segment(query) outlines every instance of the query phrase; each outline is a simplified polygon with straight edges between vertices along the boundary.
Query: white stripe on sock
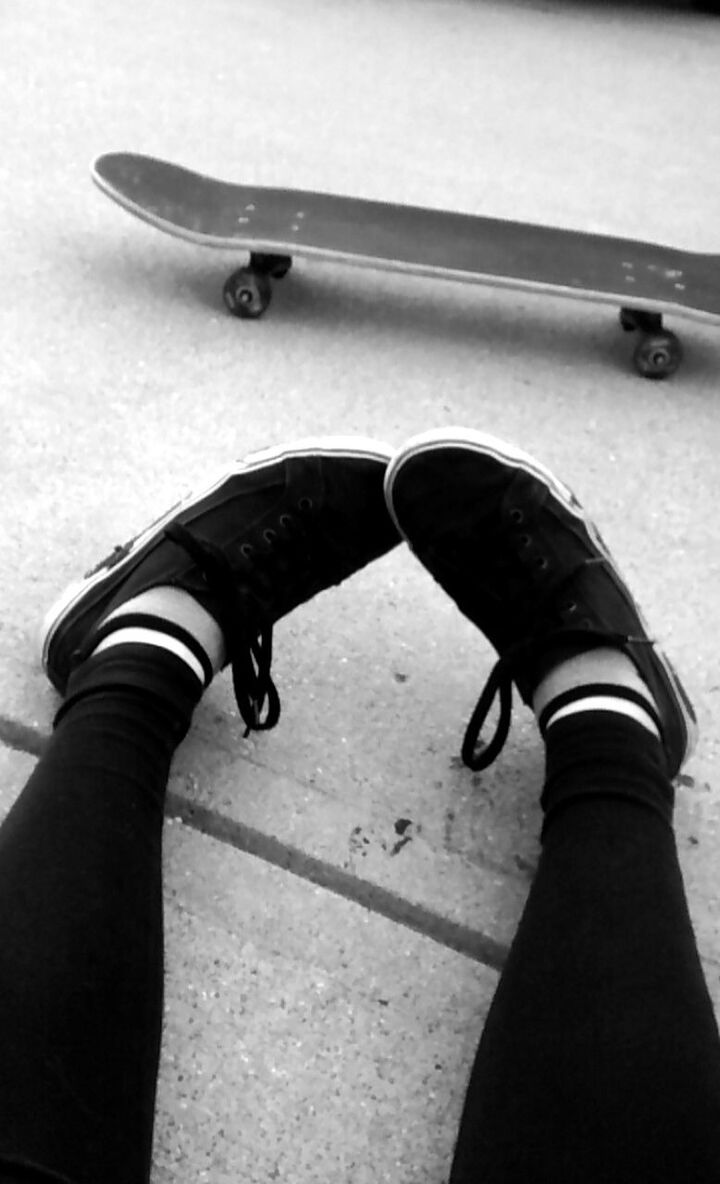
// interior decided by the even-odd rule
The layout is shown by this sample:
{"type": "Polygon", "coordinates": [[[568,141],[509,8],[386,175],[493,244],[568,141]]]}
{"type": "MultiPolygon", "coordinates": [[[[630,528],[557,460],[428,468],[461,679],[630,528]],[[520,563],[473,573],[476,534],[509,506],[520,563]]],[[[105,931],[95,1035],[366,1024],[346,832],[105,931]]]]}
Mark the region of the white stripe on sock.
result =
{"type": "Polygon", "coordinates": [[[661,739],[657,726],[651,716],[638,704],[620,697],[595,695],[586,697],[560,707],[557,711],[550,716],[545,726],[546,730],[553,724],[561,719],[581,712],[594,711],[602,711],[618,713],[631,718],[652,732],[657,738],[661,739]]]}
{"type": "Polygon", "coordinates": [[[161,631],[142,627],[129,626],[123,628],[119,628],[101,641],[92,653],[96,654],[113,646],[126,643],[152,645],[173,653],[187,664],[196,676],[203,687],[205,686],[205,675],[201,664],[192,651],[179,640],[161,631]]]}

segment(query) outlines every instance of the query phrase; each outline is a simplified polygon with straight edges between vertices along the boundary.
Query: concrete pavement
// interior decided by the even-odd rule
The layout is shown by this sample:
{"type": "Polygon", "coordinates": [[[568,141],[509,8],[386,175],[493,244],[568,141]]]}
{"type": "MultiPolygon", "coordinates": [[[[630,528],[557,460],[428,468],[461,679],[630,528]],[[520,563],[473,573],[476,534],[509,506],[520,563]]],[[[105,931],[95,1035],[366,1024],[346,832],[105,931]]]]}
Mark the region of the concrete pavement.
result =
{"type": "MultiPolygon", "coordinates": [[[[720,250],[717,100],[720,22],[687,6],[488,1],[238,2],[41,0],[0,16],[6,88],[0,116],[3,234],[0,657],[0,762],[5,807],[20,789],[46,737],[57,699],[35,666],[36,625],[60,588],[220,464],[270,442],[332,432],[371,434],[395,444],[424,427],[466,423],[515,441],[558,471],[593,512],[647,614],[681,669],[701,719],[702,743],[681,781],[676,816],[679,849],[708,983],[720,1008],[717,858],[720,841],[717,496],[719,336],[712,328],[678,322],[688,356],[675,379],[655,385],[635,376],[613,310],[298,262],[263,321],[242,323],[224,314],[219,290],[235,258],[173,241],[129,218],[90,186],[88,162],[105,149],[148,151],[218,176],[467,210],[720,250]]],[[[277,625],[274,670],[284,708],[276,731],[244,739],[227,677],[212,685],[173,767],[167,823],[168,1008],[158,1113],[155,1179],[440,1182],[446,1177],[470,1059],[536,864],[542,755],[529,714],[520,709],[504,757],[487,773],[471,775],[458,760],[461,732],[493,659],[490,650],[404,549],[400,549],[277,625]]]]}

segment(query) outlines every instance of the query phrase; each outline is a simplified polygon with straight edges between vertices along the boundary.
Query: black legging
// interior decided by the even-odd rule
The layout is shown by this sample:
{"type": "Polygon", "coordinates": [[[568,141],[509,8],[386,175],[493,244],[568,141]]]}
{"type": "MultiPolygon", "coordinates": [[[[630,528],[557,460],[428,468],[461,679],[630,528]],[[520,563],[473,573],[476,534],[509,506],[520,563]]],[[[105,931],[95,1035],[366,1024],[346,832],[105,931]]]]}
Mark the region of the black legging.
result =
{"type": "Polygon", "coordinates": [[[485,1024],[469,1084],[450,1184],[695,1184],[720,1182],[720,1040],[691,925],[672,828],[662,818],[673,795],[659,743],[636,723],[603,715],[565,721],[549,731],[544,807],[563,799],[564,804],[546,818],[541,857],[521,921],[485,1024]],[[655,796],[657,813],[646,806],[655,796]]]}
{"type": "MultiPolygon", "coordinates": [[[[163,907],[161,872],[164,799],[172,756],[184,729],[178,709],[135,688],[96,690],[69,707],[0,831],[0,1181],[28,1179],[8,1171],[9,1163],[42,1169],[51,1177],[82,1184],[142,1184],[150,1173],[154,1111],[163,1011],[163,907]]],[[[187,676],[179,660],[154,649],[151,663],[174,689],[187,676]]]]}
{"type": "MultiPolygon", "coordinates": [[[[485,1028],[468,1094],[453,1171],[453,1182],[551,1184],[695,1184],[720,1178],[720,1079],[717,1031],[697,957],[671,831],[661,819],[633,802],[588,800],[562,809],[547,830],[539,869],[485,1028]]],[[[135,688],[97,687],[68,708],[0,833],[0,1182],[57,1179],[79,1184],[139,1184],[149,1176],[162,1012],[163,952],[161,858],[164,795],[172,754],[192,715],[135,688]]],[[[155,654],[152,666],[177,687],[179,660],[155,654]]]]}

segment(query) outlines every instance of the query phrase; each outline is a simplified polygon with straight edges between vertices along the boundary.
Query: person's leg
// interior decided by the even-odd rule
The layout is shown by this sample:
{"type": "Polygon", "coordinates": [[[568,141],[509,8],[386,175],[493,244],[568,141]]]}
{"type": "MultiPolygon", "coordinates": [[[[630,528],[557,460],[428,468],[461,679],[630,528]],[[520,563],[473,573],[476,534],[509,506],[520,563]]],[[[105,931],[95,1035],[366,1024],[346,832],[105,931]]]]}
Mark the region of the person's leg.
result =
{"type": "Polygon", "coordinates": [[[70,681],[68,699],[47,748],[0,830],[0,1181],[13,1165],[84,1184],[147,1180],[151,1152],[155,1092],[162,1019],[163,941],[161,873],[161,842],[165,791],[171,758],[203,687],[179,658],[156,647],[125,645],[89,660],[70,681]],[[147,692],[140,685],[146,672],[155,690],[147,692]]]}
{"type": "Polygon", "coordinates": [[[530,457],[479,432],[428,433],[404,447],[388,468],[385,493],[396,522],[419,558],[500,651],[498,665],[470,725],[463,750],[470,767],[483,768],[500,752],[509,721],[509,679],[513,679],[540,721],[547,753],[541,860],[488,1016],[468,1088],[451,1174],[452,1184],[513,1184],[547,1180],[557,1184],[673,1184],[682,1179],[707,1184],[720,1178],[720,1041],[689,918],[672,829],[673,791],[671,779],[687,756],[694,729],[693,711],[667,659],[648,639],[641,617],[599,535],[572,495],[530,457]],[[476,750],[479,728],[497,691],[504,697],[500,723],[490,746],[476,750]]]}
{"type": "Polygon", "coordinates": [[[562,719],[547,729],[547,776],[543,799],[546,814],[541,856],[526,907],[487,1018],[467,1092],[451,1179],[454,1184],[510,1184],[531,1179],[590,1184],[675,1184],[681,1180],[710,1184],[720,1178],[720,1041],[691,926],[672,830],[664,816],[673,797],[660,741],[635,720],[605,711],[562,719]],[[644,802],[656,797],[657,812],[644,802]]]}
{"type": "Polygon", "coordinates": [[[257,454],[175,508],[66,591],[45,620],[42,649],[45,671],[64,698],[47,748],[0,830],[0,1184],[60,1179],[75,1184],[138,1184],[149,1176],[162,1011],[162,931],[161,842],[165,788],[173,752],[189,727],[194,707],[217,669],[231,663],[239,709],[248,728],[268,728],[279,718],[279,700],[270,676],[272,623],[315,593],[347,577],[400,541],[385,508],[381,484],[390,450],[372,441],[330,438],[257,454]]]}

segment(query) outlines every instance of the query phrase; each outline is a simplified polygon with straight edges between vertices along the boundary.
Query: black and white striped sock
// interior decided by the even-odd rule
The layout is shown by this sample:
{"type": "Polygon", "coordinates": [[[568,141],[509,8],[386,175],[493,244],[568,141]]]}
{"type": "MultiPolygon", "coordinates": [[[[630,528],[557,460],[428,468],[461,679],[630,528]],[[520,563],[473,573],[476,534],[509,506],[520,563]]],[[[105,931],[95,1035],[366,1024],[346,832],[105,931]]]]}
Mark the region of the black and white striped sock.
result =
{"type": "Polygon", "coordinates": [[[95,633],[92,655],[97,655],[119,645],[148,645],[171,653],[184,662],[197,678],[202,688],[207,688],[212,680],[214,671],[208,655],[198,640],[186,629],[176,623],[152,614],[134,612],[116,616],[103,623],[95,633]]]}
{"type": "Polygon", "coordinates": [[[543,738],[549,728],[564,719],[589,712],[611,712],[632,720],[644,727],[660,740],[662,739],[662,725],[656,709],[650,698],[627,686],[605,683],[589,683],[574,687],[554,697],[545,707],[538,717],[538,722],[543,738]]]}
{"type": "Polygon", "coordinates": [[[538,722],[546,744],[546,773],[541,805],[545,815],[542,833],[543,841],[549,827],[570,805],[599,799],[629,802],[651,809],[671,827],[674,802],[674,791],[669,776],[662,736],[662,724],[654,704],[637,690],[620,685],[601,683],[575,687],[555,697],[541,712],[538,722]]]}

